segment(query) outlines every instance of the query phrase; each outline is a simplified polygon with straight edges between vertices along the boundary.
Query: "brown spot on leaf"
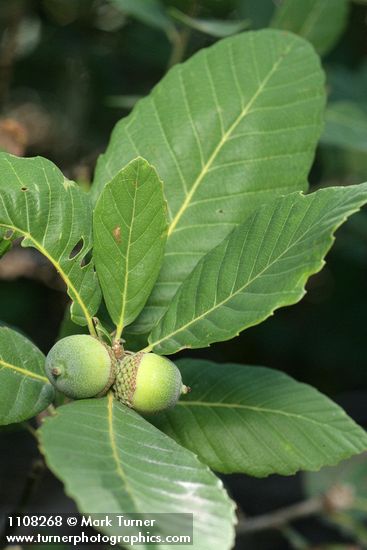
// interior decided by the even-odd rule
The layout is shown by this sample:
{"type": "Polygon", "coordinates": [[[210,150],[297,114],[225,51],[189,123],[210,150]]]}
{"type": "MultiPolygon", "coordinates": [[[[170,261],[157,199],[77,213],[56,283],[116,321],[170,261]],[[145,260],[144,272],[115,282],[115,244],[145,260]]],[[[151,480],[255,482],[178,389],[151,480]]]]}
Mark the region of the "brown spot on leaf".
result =
{"type": "Polygon", "coordinates": [[[112,232],[113,234],[113,236],[116,242],[119,243],[121,242],[121,228],[122,227],[118,226],[114,228],[112,232]]]}

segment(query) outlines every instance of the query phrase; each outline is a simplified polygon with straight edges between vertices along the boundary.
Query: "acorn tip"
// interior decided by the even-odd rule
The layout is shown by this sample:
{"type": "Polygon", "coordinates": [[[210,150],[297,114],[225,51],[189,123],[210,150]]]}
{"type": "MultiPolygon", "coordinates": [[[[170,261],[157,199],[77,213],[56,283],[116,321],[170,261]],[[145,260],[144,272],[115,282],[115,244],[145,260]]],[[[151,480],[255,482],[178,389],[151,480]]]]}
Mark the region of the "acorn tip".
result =
{"type": "Polygon", "coordinates": [[[51,370],[52,375],[56,377],[60,376],[62,372],[62,370],[58,367],[53,367],[51,370]]]}

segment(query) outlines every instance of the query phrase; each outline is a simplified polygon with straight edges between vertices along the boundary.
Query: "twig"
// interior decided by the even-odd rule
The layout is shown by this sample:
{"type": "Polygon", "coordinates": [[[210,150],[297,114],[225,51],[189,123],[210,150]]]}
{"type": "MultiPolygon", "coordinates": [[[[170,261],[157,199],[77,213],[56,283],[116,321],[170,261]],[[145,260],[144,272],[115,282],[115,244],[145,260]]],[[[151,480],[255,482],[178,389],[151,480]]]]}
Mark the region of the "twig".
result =
{"type": "Polygon", "coordinates": [[[354,487],[346,484],[336,484],[330,488],[327,492],[319,496],[313,497],[285,508],[256,517],[246,519],[240,522],[237,529],[237,534],[240,535],[271,529],[282,529],[293,521],[299,519],[322,513],[327,514],[331,514],[352,508],[355,504],[356,500],[354,487]]]}
{"type": "Polygon", "coordinates": [[[325,506],[324,501],[324,497],[320,496],[308,499],[304,501],[264,515],[246,519],[238,525],[237,533],[240,535],[271,529],[280,529],[294,520],[310,516],[324,511],[325,506]]]}

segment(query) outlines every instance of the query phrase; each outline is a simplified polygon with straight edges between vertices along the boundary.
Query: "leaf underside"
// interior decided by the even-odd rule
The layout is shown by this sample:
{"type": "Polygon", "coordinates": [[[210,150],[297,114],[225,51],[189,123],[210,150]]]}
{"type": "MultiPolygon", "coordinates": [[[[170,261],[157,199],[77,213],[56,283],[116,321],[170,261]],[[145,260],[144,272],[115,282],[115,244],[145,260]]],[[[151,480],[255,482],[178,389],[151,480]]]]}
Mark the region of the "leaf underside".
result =
{"type": "Polygon", "coordinates": [[[17,332],[7,327],[0,327],[0,425],[4,425],[23,421],[36,415],[45,409],[54,400],[54,390],[45,375],[44,369],[45,357],[37,347],[26,338],[17,332]]]}
{"type": "Polygon", "coordinates": [[[356,425],[336,404],[313,388],[298,382],[283,373],[267,368],[228,364],[218,364],[203,360],[185,359],[178,362],[184,383],[190,386],[192,391],[181,399],[175,408],[152,419],[155,425],[182,445],[197,454],[201,460],[215,470],[224,473],[240,472],[259,477],[264,477],[273,474],[291,475],[300,470],[317,470],[326,465],[331,465],[367,449],[367,436],[363,429],[356,425]]]}
{"type": "MultiPolygon", "coordinates": [[[[140,513],[194,513],[194,543],[192,547],[196,550],[206,550],[210,548],[221,550],[231,549],[233,541],[233,505],[224,491],[221,482],[191,453],[160,432],[135,412],[118,403],[111,394],[104,398],[77,402],[59,408],[56,416],[46,420],[40,431],[41,447],[50,468],[65,484],[67,493],[75,499],[80,510],[85,513],[140,513]]],[[[157,546],[168,550],[173,546],[157,546]]]]}
{"type": "Polygon", "coordinates": [[[22,237],[22,246],[30,246],[36,248],[51,262],[66,284],[69,296],[73,300],[71,311],[74,322],[83,325],[88,324],[89,328],[93,329],[92,317],[98,309],[101,297],[98,281],[93,265],[89,258],[92,245],[92,214],[88,195],[72,182],[66,179],[58,169],[49,161],[40,157],[32,158],[20,158],[4,153],[0,153],[0,228],[14,238],[22,237]]]}
{"type": "Polygon", "coordinates": [[[347,218],[367,202],[367,182],[356,186],[327,188],[305,196],[297,193],[278,198],[260,208],[201,260],[177,292],[166,312],[149,336],[150,348],[162,355],[175,353],[184,348],[201,348],[216,342],[231,339],[241,331],[264,320],[280,307],[297,303],[305,293],[304,286],[309,276],[319,271],[324,264],[324,258],[333,243],[333,233],[347,218]]]}
{"type": "Polygon", "coordinates": [[[323,109],[325,100],[324,78],[318,57],[307,42],[291,34],[274,30],[249,32],[222,40],[210,48],[201,50],[185,63],[175,66],[155,88],[149,96],[138,103],[131,114],[117,124],[106,152],[98,161],[92,195],[96,201],[106,182],[110,180],[130,161],[140,155],[154,165],[163,181],[170,222],[164,262],[157,282],[143,312],[129,328],[129,333],[148,333],[164,312],[182,282],[206,253],[220,242],[258,206],[280,195],[307,189],[307,175],[313,160],[315,146],[321,133],[323,109]]]}
{"type": "Polygon", "coordinates": [[[166,206],[163,194],[163,186],[154,168],[142,159],[136,159],[118,173],[105,187],[98,201],[93,214],[93,227],[94,243],[93,254],[97,272],[108,311],[117,328],[117,338],[121,335],[123,328],[132,322],[141,311],[151,291],[159,272],[165,247],[167,229],[166,206]]]}

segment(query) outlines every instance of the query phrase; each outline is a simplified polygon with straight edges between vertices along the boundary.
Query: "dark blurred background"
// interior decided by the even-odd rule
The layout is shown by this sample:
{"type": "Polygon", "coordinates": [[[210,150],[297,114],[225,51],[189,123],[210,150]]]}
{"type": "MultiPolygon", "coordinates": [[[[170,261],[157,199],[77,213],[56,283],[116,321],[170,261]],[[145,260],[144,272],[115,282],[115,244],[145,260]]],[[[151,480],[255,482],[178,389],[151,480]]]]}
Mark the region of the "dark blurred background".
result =
{"type": "MultiPolygon", "coordinates": [[[[0,148],[22,156],[42,155],[54,161],[67,175],[88,190],[97,157],[105,148],[114,124],[128,113],[137,99],[147,94],[173,64],[183,60],[198,50],[233,32],[267,26],[280,2],[268,0],[173,0],[158,2],[147,0],[0,0],[0,148]]],[[[217,360],[264,365],[285,371],[299,380],[313,385],[336,400],[361,424],[367,425],[366,311],[367,307],[367,212],[360,212],[338,232],[338,238],[322,272],[309,280],[307,296],[296,306],[277,311],[274,316],[259,326],[250,329],[235,340],[185,354],[217,360]]],[[[321,51],[327,76],[328,106],[326,116],[327,123],[310,176],[312,186],[342,185],[367,181],[367,1],[346,3],[346,14],[337,36],[321,51]]],[[[0,320],[26,333],[46,353],[58,336],[67,306],[67,301],[59,280],[48,264],[34,250],[15,248],[0,261],[0,320]]],[[[238,539],[238,548],[269,550],[293,548],[315,548],[332,541],[347,545],[339,548],[367,548],[367,535],[359,536],[344,527],[327,525],[319,518],[299,523],[298,531],[268,532],[238,539]]],[[[229,476],[225,483],[245,514],[260,514],[305,498],[302,476],[256,480],[241,476],[229,476]]],[[[19,429],[0,432],[2,472],[0,476],[0,501],[16,502],[22,498],[22,485],[36,453],[31,438],[19,429]],[[10,476],[17,476],[17,482],[10,483],[10,476]]],[[[34,507],[48,495],[67,506],[61,486],[46,473],[34,496],[34,507]]]]}

